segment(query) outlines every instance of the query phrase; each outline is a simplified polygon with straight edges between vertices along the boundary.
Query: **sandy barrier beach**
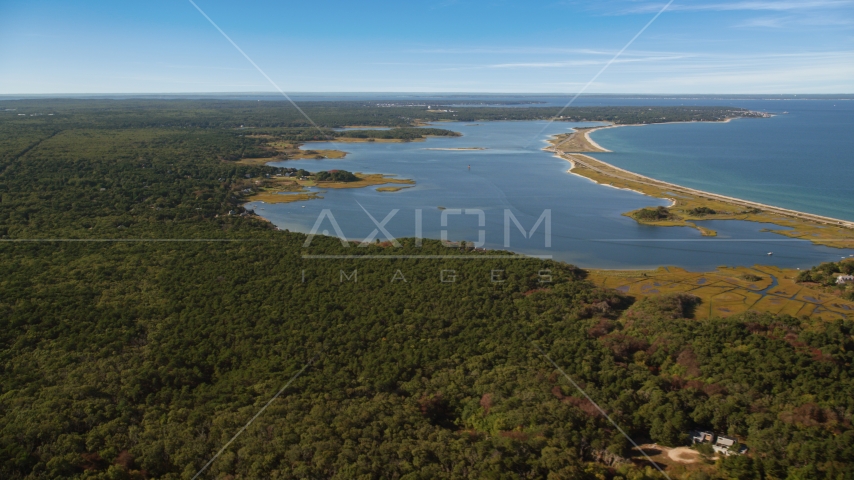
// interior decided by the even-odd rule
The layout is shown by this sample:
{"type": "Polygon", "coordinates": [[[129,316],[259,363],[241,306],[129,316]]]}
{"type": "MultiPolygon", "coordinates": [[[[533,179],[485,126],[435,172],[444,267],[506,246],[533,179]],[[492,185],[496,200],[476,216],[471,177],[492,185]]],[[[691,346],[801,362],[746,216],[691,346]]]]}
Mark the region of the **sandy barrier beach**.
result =
{"type": "Polygon", "coordinates": [[[623,213],[641,223],[658,226],[683,226],[697,229],[705,236],[717,236],[716,232],[694,222],[708,220],[741,220],[772,224],[790,228],[771,231],[785,236],[807,240],[817,244],[841,248],[854,248],[854,222],[846,220],[808,213],[695,189],[659,180],[629,171],[592,157],[588,154],[608,152],[589,137],[590,133],[599,129],[612,128],[624,125],[609,125],[604,127],[580,128],[569,133],[557,135],[548,142],[552,145],[544,149],[571,163],[570,173],[583,177],[605,186],[633,191],[649,196],[671,201],[667,216],[652,220],[639,214],[641,210],[623,213]]]}
{"type": "Polygon", "coordinates": [[[646,185],[669,189],[675,193],[681,193],[714,200],[743,207],[759,209],[768,212],[828,225],[839,226],[854,229],[854,222],[812,214],[722,195],[686,187],[658,180],[628,171],[584,154],[569,154],[557,151],[557,155],[573,164],[571,171],[575,169],[576,164],[608,176],[614,176],[614,172],[621,174],[623,178],[646,185]]]}
{"type": "Polygon", "coordinates": [[[589,136],[593,131],[610,128],[615,128],[615,126],[610,126],[590,129],[584,131],[584,138],[589,144],[602,152],[612,152],[612,151],[603,147],[599,144],[593,140],[589,136]]]}
{"type": "MultiPolygon", "coordinates": [[[[550,143],[569,153],[593,152],[594,153],[610,153],[612,151],[603,147],[591,138],[590,134],[596,131],[614,128],[625,127],[640,127],[652,125],[653,124],[627,124],[623,125],[609,124],[604,126],[575,128],[570,134],[563,137],[563,141],[558,140],[550,143]],[[578,136],[581,132],[584,136],[578,136]]],[[[660,123],[656,125],[688,123],[730,123],[734,118],[728,118],[720,121],[698,122],[672,122],[660,123]]]]}

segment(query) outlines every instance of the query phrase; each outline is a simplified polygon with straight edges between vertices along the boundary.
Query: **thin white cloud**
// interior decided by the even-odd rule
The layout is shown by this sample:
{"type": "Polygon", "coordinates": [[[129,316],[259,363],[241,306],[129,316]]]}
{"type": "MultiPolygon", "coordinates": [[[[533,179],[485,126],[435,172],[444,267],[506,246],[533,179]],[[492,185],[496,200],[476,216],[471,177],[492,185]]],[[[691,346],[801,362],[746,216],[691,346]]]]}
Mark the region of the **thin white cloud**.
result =
{"type": "Polygon", "coordinates": [[[165,68],[181,69],[204,70],[216,70],[239,71],[254,71],[251,69],[219,66],[201,65],[187,65],[165,64],[158,64],[165,68]]]}
{"type": "MultiPolygon", "coordinates": [[[[720,54],[698,55],[666,62],[626,62],[617,66],[591,87],[590,92],[611,93],[671,93],[676,94],[699,93],[851,93],[850,85],[854,85],[854,51],[825,51],[776,54],[720,54]]],[[[497,78],[480,76],[483,90],[500,91],[552,92],[558,90],[572,93],[595,66],[562,71],[557,69],[537,71],[538,65],[531,65],[529,70],[522,68],[497,78]]],[[[460,85],[456,90],[467,90],[460,85]]]]}
{"type": "MultiPolygon", "coordinates": [[[[755,1],[720,2],[675,3],[668,8],[668,12],[679,11],[774,11],[779,12],[803,10],[830,9],[854,5],[854,0],[837,0],[775,1],[765,1],[757,0],[755,1]]],[[[657,12],[663,7],[664,2],[631,7],[623,9],[620,13],[648,13],[657,12]]]]}
{"type": "MultiPolygon", "coordinates": [[[[596,61],[590,60],[588,61],[571,61],[508,63],[486,65],[487,68],[559,68],[583,66],[602,65],[608,62],[603,61],[596,61]]],[[[691,55],[674,55],[670,56],[660,56],[636,58],[625,58],[616,60],[611,63],[618,64],[644,62],[654,62],[659,61],[674,60],[693,57],[691,55]]]]}
{"type": "MultiPolygon", "coordinates": [[[[731,92],[749,92],[762,93],[792,91],[805,91],[804,85],[811,85],[810,90],[817,92],[831,92],[854,75],[854,67],[835,65],[811,65],[809,69],[793,68],[767,68],[739,69],[731,71],[706,71],[676,76],[661,75],[634,83],[636,89],[648,91],[702,91],[711,92],[715,90],[731,92]]],[[[604,88],[620,88],[615,85],[609,85],[604,88]]],[[[835,93],[848,93],[837,89],[835,93]]]]}
{"type": "MultiPolygon", "coordinates": [[[[533,55],[542,54],[569,54],[598,55],[612,57],[618,50],[569,48],[539,47],[461,47],[459,48],[432,48],[412,49],[405,51],[408,53],[431,54],[494,54],[498,55],[517,54],[529,54],[533,55]]],[[[636,51],[630,52],[624,52],[624,56],[639,55],[643,56],[652,55],[666,55],[675,53],[673,52],[663,52],[641,51],[636,51]]]]}
{"type": "Polygon", "coordinates": [[[734,27],[747,28],[785,28],[793,26],[847,26],[854,25],[854,18],[824,15],[787,15],[785,16],[775,16],[771,17],[767,16],[754,18],[745,21],[734,25],[734,27]]]}

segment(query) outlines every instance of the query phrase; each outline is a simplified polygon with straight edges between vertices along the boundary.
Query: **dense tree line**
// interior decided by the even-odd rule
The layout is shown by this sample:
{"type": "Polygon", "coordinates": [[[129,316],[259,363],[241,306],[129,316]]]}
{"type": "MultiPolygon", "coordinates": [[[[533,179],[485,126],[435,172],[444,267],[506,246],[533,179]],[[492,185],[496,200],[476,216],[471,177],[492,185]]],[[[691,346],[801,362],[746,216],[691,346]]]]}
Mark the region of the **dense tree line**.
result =
{"type": "Polygon", "coordinates": [[[336,132],[337,136],[349,138],[363,138],[386,139],[408,139],[410,140],[423,138],[426,136],[460,136],[459,133],[444,129],[421,127],[423,128],[394,128],[386,130],[349,130],[341,132],[336,132]]]}
{"type": "Polygon", "coordinates": [[[668,107],[644,107],[624,106],[602,107],[571,107],[563,110],[559,107],[455,107],[445,112],[430,112],[423,106],[381,106],[382,102],[304,102],[299,106],[316,124],[309,122],[304,115],[287,102],[270,101],[198,100],[101,100],[43,99],[39,100],[0,100],[0,118],[15,125],[59,129],[73,127],[104,128],[216,128],[252,130],[267,128],[313,128],[328,129],[351,126],[412,127],[416,120],[488,121],[493,120],[538,120],[556,118],[560,121],[602,121],[620,124],[655,123],[683,121],[714,121],[732,117],[757,115],[741,108],[692,106],[668,107]]]}
{"type": "Polygon", "coordinates": [[[835,284],[838,276],[843,275],[850,275],[854,274],[854,260],[844,260],[840,262],[826,262],[810,269],[800,272],[797,278],[798,282],[814,282],[830,286],[835,284]]]}
{"type": "Polygon", "coordinates": [[[444,129],[421,127],[397,127],[385,129],[358,129],[336,130],[324,127],[320,128],[312,126],[308,127],[269,128],[253,129],[251,133],[255,135],[262,135],[266,137],[250,137],[247,141],[254,141],[254,145],[263,145],[267,137],[290,142],[304,142],[328,140],[333,141],[337,138],[390,139],[412,140],[425,138],[427,136],[460,136],[459,133],[444,129]]]}
{"type": "Polygon", "coordinates": [[[689,214],[697,216],[714,215],[717,213],[715,210],[705,206],[701,206],[686,210],[689,214]]]}
{"type": "Polygon", "coordinates": [[[666,207],[660,206],[656,208],[643,208],[635,212],[634,215],[637,219],[650,221],[663,220],[669,219],[673,216],[666,207]]]}
{"type": "Polygon", "coordinates": [[[318,181],[349,182],[357,181],[359,178],[351,172],[343,170],[332,170],[328,171],[321,171],[314,174],[315,179],[318,181]]]}
{"type": "Polygon", "coordinates": [[[384,244],[343,247],[336,238],[318,237],[306,248],[304,235],[275,231],[268,223],[237,215],[245,191],[267,175],[285,170],[232,163],[248,142],[229,128],[132,128],[66,124],[57,130],[45,117],[0,122],[0,388],[0,478],[191,478],[293,375],[313,359],[310,367],[214,462],[202,478],[450,478],[657,479],[663,476],[632,454],[629,442],[538,352],[540,347],[634,439],[681,445],[691,427],[733,435],[750,447],[749,455],[724,459],[695,471],[673,465],[666,470],[672,478],[849,479],[854,471],[854,378],[854,323],[754,314],[700,321],[691,318],[697,300],[689,296],[661,296],[639,300],[587,283],[584,272],[567,264],[514,257],[501,252],[480,252],[403,238],[401,249],[384,244]],[[448,259],[315,259],[305,254],[448,255],[448,259]],[[123,240],[69,243],[60,239],[123,240]],[[442,271],[453,271],[454,282],[443,281],[442,271]]]}

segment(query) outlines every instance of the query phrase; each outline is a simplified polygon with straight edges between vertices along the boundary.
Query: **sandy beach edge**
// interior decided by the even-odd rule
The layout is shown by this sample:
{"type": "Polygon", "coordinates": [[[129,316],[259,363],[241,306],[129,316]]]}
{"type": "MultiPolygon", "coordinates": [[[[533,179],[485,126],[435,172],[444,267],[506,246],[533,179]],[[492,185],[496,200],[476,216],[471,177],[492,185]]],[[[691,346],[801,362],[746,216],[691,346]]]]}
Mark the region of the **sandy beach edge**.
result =
{"type": "Polygon", "coordinates": [[[640,127],[654,125],[686,124],[701,123],[715,123],[720,124],[729,123],[738,117],[731,117],[718,121],[692,121],[670,122],[666,122],[651,124],[612,124],[586,129],[584,133],[585,140],[591,145],[601,150],[601,152],[589,152],[592,153],[612,153],[613,151],[606,148],[599,144],[589,136],[590,134],[596,131],[621,127],[640,127]]]}
{"type": "MultiPolygon", "coordinates": [[[[700,121],[666,122],[654,124],[612,124],[595,127],[585,130],[584,137],[591,145],[604,151],[601,152],[565,152],[558,150],[550,139],[551,146],[543,149],[551,152],[557,157],[570,162],[571,168],[567,171],[572,174],[589,180],[600,185],[631,191],[655,198],[663,198],[675,204],[675,199],[664,197],[657,197],[642,191],[629,188],[623,188],[605,184],[574,171],[577,163],[570,157],[575,156],[584,157],[592,161],[594,165],[582,164],[586,168],[608,175],[595,167],[597,163],[624,175],[626,180],[657,187],[671,189],[679,193],[683,193],[740,206],[761,209],[771,213],[777,214],[797,219],[854,229],[854,222],[846,220],[798,211],[700,190],[660,180],[623,169],[612,164],[590,156],[596,153],[612,153],[612,151],[603,147],[590,138],[589,134],[598,130],[621,127],[639,127],[651,125],[660,125],[694,123],[728,123],[740,117],[731,117],[718,121],[700,121]]],[[[558,135],[551,135],[552,140],[558,135]]],[[[768,117],[776,116],[769,113],[768,117]]]]}
{"type": "Polygon", "coordinates": [[[611,153],[612,151],[603,147],[595,141],[590,137],[590,133],[599,130],[618,127],[618,125],[611,125],[607,126],[599,127],[587,130],[584,133],[585,140],[591,145],[599,149],[604,153],[611,153]]]}
{"type": "MultiPolygon", "coordinates": [[[[695,189],[652,178],[623,169],[583,153],[569,153],[554,151],[555,156],[569,162],[572,165],[568,172],[602,185],[609,186],[574,171],[579,163],[586,168],[606,174],[596,167],[596,162],[626,176],[626,180],[657,187],[670,189],[678,193],[683,193],[744,207],[761,209],[767,212],[809,221],[854,229],[854,222],[841,219],[812,214],[761,203],[695,189]],[[571,157],[583,157],[593,162],[589,163],[571,157]]],[[[658,198],[641,191],[632,189],[626,189],[654,198],[658,198]]],[[[672,198],[665,198],[673,202],[672,198]]]]}

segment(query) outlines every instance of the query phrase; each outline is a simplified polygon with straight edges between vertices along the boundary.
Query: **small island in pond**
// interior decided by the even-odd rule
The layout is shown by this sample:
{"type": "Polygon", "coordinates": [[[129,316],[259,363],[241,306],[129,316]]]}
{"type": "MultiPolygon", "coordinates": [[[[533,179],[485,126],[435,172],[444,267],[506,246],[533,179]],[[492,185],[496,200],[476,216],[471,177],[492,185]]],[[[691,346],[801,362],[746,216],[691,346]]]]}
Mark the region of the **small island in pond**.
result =
{"type": "Polygon", "coordinates": [[[347,188],[360,188],[381,185],[389,185],[376,189],[380,192],[395,192],[416,184],[414,180],[396,178],[392,175],[354,173],[343,170],[320,171],[313,173],[303,169],[283,168],[282,172],[264,178],[245,190],[247,202],[259,201],[267,203],[289,203],[322,198],[322,190],[311,191],[310,188],[338,189],[347,188]]]}
{"type": "Polygon", "coordinates": [[[350,172],[342,170],[332,170],[328,171],[322,171],[318,172],[314,175],[316,182],[341,182],[345,183],[358,181],[359,179],[356,175],[350,172]]]}

